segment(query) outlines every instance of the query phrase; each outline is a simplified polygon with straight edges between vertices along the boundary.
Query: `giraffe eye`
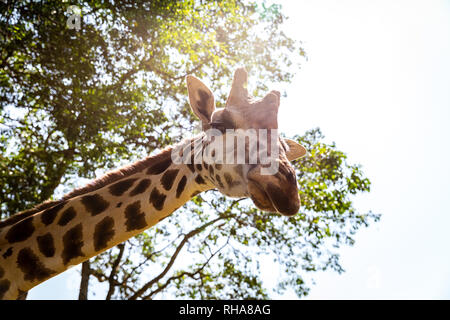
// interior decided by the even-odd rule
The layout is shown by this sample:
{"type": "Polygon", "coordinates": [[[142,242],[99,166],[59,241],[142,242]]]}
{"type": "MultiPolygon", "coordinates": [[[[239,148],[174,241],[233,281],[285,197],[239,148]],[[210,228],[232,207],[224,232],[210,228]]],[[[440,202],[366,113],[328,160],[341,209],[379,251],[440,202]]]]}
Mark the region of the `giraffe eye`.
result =
{"type": "Polygon", "coordinates": [[[214,122],[210,123],[211,128],[221,131],[223,133],[225,133],[226,129],[225,125],[223,123],[217,122],[214,122]]]}

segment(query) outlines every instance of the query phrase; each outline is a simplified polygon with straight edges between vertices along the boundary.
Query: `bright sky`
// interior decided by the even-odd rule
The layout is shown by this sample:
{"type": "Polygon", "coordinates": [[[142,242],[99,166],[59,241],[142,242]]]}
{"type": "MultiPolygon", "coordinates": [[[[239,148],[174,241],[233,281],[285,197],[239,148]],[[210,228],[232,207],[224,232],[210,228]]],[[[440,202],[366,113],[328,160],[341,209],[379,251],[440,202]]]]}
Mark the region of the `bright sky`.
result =
{"type": "MultiPolygon", "coordinates": [[[[305,62],[292,83],[284,88],[288,96],[282,100],[280,111],[280,126],[289,136],[319,126],[329,142],[335,141],[339,149],[347,153],[351,162],[362,164],[364,172],[372,180],[372,193],[356,198],[356,206],[363,212],[370,210],[383,215],[382,220],[357,234],[355,246],[340,249],[342,264],[346,272],[341,275],[331,272],[313,274],[316,284],[311,287],[310,299],[450,299],[450,231],[450,171],[449,167],[450,111],[450,1],[373,1],[295,0],[283,2],[283,10],[290,18],[286,24],[286,32],[295,39],[302,41],[309,59],[305,62]]],[[[29,299],[76,299],[79,285],[79,276],[76,267],[31,290],[29,299]]],[[[283,298],[295,298],[289,292],[283,298]]]]}
{"type": "Polygon", "coordinates": [[[317,284],[312,287],[310,298],[317,299],[392,299],[415,299],[450,298],[450,207],[449,130],[450,110],[450,1],[297,1],[285,2],[283,6],[291,18],[287,24],[287,32],[293,37],[302,41],[309,58],[291,85],[286,88],[288,95],[280,110],[280,128],[289,128],[288,133],[292,134],[319,126],[329,141],[335,141],[339,149],[347,153],[350,160],[362,164],[364,171],[373,183],[371,193],[357,199],[357,208],[383,214],[382,221],[358,232],[355,246],[341,250],[341,260],[346,272],[342,275],[329,272],[314,276],[317,284]]]}

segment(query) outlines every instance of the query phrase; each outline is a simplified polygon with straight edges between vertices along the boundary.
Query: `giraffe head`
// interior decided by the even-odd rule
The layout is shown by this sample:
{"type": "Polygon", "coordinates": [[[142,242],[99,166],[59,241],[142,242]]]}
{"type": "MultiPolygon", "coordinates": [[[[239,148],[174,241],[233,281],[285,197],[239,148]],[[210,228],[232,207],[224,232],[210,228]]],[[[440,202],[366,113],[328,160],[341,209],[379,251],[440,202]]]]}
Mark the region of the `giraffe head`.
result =
{"type": "Polygon", "coordinates": [[[209,88],[198,79],[193,76],[187,76],[187,84],[190,103],[193,112],[200,118],[207,142],[202,144],[201,152],[196,154],[196,163],[195,168],[202,177],[208,180],[223,194],[233,197],[250,197],[256,206],[262,210],[270,212],[277,212],[288,216],[296,214],[300,206],[295,170],[289,162],[307,154],[305,148],[292,140],[282,138],[278,134],[278,123],[277,118],[280,101],[280,93],[276,91],[271,91],[263,98],[259,100],[251,98],[247,91],[247,71],[243,68],[239,68],[235,72],[231,90],[227,100],[225,108],[216,109],[214,96],[209,88]],[[263,162],[260,155],[268,155],[263,162]],[[201,161],[197,160],[200,153],[201,161]]]}

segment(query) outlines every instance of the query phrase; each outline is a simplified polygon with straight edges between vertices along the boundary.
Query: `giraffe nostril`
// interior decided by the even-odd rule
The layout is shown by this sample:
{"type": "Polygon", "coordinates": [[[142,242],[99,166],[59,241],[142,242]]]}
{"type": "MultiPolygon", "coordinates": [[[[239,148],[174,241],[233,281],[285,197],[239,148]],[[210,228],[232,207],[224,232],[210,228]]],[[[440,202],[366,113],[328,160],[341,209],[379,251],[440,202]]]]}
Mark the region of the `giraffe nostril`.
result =
{"type": "Polygon", "coordinates": [[[287,192],[283,190],[278,186],[272,183],[268,183],[266,187],[266,191],[270,198],[275,208],[282,214],[287,216],[291,216],[299,212],[300,205],[300,201],[297,191],[294,195],[292,192],[287,192]]]}
{"type": "Polygon", "coordinates": [[[252,178],[249,178],[248,189],[251,198],[256,206],[263,211],[276,212],[286,216],[292,216],[299,212],[300,205],[300,199],[296,190],[284,190],[275,184],[270,182],[268,183],[261,183],[252,178]]]}

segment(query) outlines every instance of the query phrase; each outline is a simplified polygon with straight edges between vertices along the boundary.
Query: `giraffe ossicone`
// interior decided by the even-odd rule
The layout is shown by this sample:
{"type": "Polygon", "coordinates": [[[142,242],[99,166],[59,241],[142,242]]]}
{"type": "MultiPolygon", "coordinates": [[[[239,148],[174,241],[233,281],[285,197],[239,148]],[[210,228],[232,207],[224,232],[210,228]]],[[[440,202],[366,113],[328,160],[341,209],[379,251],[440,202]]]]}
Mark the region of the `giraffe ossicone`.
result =
{"type": "Polygon", "coordinates": [[[186,77],[190,106],[202,123],[203,132],[172,147],[166,148],[158,154],[111,172],[84,187],[75,190],[56,201],[48,201],[0,222],[0,299],[16,299],[22,293],[58,274],[130,238],[161,221],[200,192],[215,188],[229,197],[249,197],[259,209],[290,216],[298,212],[300,205],[295,171],[289,162],[306,154],[305,148],[294,141],[279,136],[277,116],[280,103],[280,93],[273,90],[260,100],[250,97],[247,90],[247,72],[243,67],[235,71],[231,90],[225,108],[216,109],[214,97],[211,91],[203,82],[191,75],[186,77]]]}

